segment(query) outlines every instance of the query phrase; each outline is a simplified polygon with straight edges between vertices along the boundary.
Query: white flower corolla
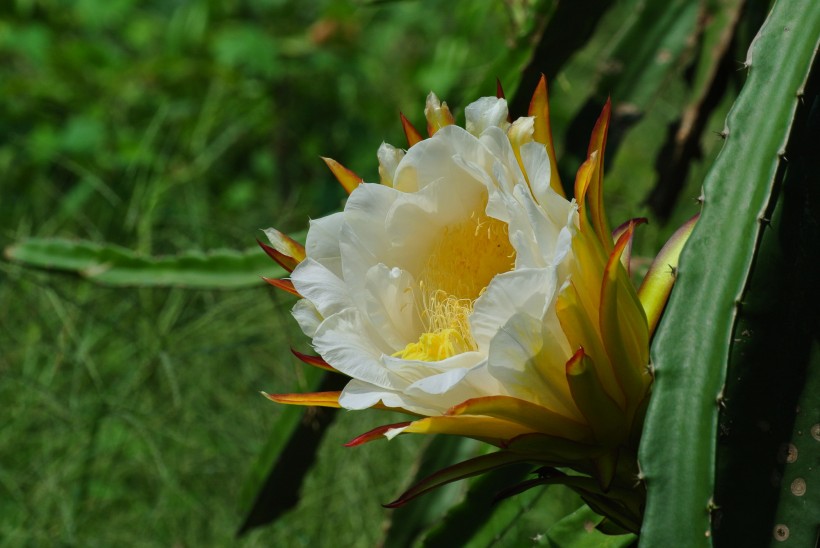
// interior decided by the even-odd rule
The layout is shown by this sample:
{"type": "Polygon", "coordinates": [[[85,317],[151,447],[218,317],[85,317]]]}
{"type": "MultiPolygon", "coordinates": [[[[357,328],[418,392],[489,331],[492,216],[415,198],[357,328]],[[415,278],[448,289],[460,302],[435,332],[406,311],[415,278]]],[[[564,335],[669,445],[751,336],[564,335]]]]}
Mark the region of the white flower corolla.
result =
{"type": "Polygon", "coordinates": [[[306,257],[292,273],[292,283],[302,297],[292,312],[320,356],[351,379],[338,399],[342,408],[361,409],[380,403],[425,415],[438,415],[457,404],[480,396],[507,395],[537,403],[571,418],[583,420],[567,388],[564,364],[573,353],[555,313],[555,299],[574,271],[571,245],[578,226],[577,207],[550,188],[550,167],[546,148],[532,139],[533,125],[531,117],[508,122],[505,100],[485,97],[466,108],[466,129],[449,124],[405,152],[384,144],[379,150],[381,184],[362,183],[351,194],[343,211],[311,222],[306,243],[306,257]]]}

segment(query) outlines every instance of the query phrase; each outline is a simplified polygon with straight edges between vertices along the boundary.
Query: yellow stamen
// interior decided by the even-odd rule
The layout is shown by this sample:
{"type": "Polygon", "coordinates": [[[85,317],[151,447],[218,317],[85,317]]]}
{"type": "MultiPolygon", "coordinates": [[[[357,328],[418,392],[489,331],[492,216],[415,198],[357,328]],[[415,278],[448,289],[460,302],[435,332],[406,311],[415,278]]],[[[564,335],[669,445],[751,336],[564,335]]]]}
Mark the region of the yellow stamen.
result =
{"type": "Polygon", "coordinates": [[[483,292],[494,276],[513,269],[515,260],[515,252],[509,241],[508,224],[487,216],[482,210],[475,211],[464,222],[445,227],[432,249],[426,264],[419,276],[420,308],[425,329],[417,342],[411,343],[393,355],[403,359],[438,361],[477,348],[469,327],[469,319],[475,301],[483,292]]]}

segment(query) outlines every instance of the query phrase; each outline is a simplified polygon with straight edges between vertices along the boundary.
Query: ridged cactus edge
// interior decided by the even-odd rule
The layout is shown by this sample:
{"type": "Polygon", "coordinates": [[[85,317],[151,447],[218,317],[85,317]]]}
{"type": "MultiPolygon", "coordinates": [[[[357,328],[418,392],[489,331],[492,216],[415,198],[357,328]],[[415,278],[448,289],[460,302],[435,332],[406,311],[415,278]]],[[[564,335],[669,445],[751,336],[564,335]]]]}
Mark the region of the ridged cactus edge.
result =
{"type": "Polygon", "coordinates": [[[648,497],[641,537],[641,546],[710,546],[713,541],[713,519],[720,504],[715,497],[719,414],[724,402],[724,390],[728,365],[738,321],[764,231],[769,226],[787,162],[786,153],[795,115],[801,102],[820,34],[820,12],[814,0],[781,0],[776,3],[749,50],[745,65],[748,71],[747,81],[728,117],[723,135],[727,141],[704,184],[702,216],[682,255],[676,286],[653,345],[651,357],[656,379],[639,456],[642,478],[646,483],[648,497]]]}

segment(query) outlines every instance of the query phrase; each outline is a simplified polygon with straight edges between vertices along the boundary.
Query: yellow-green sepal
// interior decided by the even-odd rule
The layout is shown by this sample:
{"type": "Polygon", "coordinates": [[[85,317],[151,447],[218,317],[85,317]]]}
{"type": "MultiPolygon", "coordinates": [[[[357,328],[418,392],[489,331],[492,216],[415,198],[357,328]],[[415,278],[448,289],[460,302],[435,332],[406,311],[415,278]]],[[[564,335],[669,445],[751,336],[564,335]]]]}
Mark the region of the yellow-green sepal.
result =
{"type": "Polygon", "coordinates": [[[672,289],[676,276],[680,254],[700,215],[696,215],[679,228],[666,243],[654,260],[637,293],[646,315],[650,337],[653,335],[672,289]]]}
{"type": "Polygon", "coordinates": [[[628,435],[624,412],[605,390],[596,371],[594,362],[585,354],[583,347],[579,349],[566,363],[566,376],[570,391],[577,407],[584,416],[593,432],[596,440],[601,446],[613,448],[622,443],[628,435]]]}

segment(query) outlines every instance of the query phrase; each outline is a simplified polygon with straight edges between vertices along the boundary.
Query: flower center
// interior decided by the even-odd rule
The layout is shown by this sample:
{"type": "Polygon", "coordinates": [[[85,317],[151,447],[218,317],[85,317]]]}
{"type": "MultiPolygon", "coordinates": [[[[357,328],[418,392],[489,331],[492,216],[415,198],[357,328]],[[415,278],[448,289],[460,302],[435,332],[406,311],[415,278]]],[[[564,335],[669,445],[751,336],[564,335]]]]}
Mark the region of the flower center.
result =
{"type": "Polygon", "coordinates": [[[419,306],[425,330],[417,342],[409,343],[405,348],[393,355],[405,359],[427,361],[438,361],[477,348],[469,327],[469,319],[475,301],[483,292],[494,276],[514,269],[515,252],[510,243],[507,224],[487,216],[482,209],[475,211],[463,222],[445,227],[432,249],[426,264],[418,277],[422,301],[419,306]]]}

